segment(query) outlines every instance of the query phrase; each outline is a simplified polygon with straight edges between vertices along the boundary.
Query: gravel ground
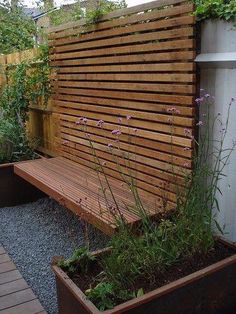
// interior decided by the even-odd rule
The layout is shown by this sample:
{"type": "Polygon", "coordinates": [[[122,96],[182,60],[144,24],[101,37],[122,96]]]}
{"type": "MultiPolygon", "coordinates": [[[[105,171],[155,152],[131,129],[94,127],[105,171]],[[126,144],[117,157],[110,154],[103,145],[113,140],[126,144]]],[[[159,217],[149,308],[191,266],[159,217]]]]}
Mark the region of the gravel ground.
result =
{"type": "MultiPolygon", "coordinates": [[[[57,302],[54,276],[50,268],[50,263],[54,255],[70,256],[74,249],[83,245],[84,241],[84,224],[71,212],[50,199],[44,198],[36,202],[14,207],[0,208],[0,243],[4,246],[22,274],[37,296],[46,310],[50,314],[57,314],[57,302]]],[[[90,226],[89,229],[89,236],[91,249],[101,248],[106,245],[108,238],[101,233],[90,226]]]]}

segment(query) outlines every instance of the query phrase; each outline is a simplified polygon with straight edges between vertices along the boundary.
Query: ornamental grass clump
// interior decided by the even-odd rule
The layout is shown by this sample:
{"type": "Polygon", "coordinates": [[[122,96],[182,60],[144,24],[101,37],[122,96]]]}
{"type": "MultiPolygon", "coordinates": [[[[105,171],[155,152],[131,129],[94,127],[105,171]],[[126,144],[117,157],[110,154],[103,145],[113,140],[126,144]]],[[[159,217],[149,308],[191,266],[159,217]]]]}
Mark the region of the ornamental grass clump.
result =
{"type": "MultiPolygon", "coordinates": [[[[193,152],[192,171],[186,171],[190,165],[183,165],[183,172],[184,184],[180,186],[176,184],[176,208],[172,214],[157,221],[153,220],[148,214],[149,210],[144,205],[138,189],[134,171],[130,167],[130,160],[136,158],[131,153],[122,150],[121,139],[123,124],[122,118],[118,118],[118,126],[111,132],[115,140],[107,142],[107,150],[112,156],[123,183],[131,193],[134,201],[134,208],[126,207],[139,215],[141,222],[135,230],[127,225],[112,190],[106,170],[106,162],[99,159],[92,135],[88,133],[88,119],[81,117],[76,123],[84,132],[93,154],[95,167],[104,197],[107,202],[107,209],[113,214],[118,226],[118,231],[111,239],[109,245],[111,249],[102,259],[97,261],[102,271],[92,281],[86,291],[87,296],[101,310],[113,307],[119,303],[141,295],[146,292],[158,282],[160,277],[164,278],[170,267],[205,256],[215,251],[215,230],[223,234],[224,230],[218,223],[215,218],[216,211],[220,210],[216,196],[220,191],[218,185],[219,180],[224,176],[224,169],[236,144],[232,143],[231,147],[224,147],[229,123],[230,109],[234,99],[229,103],[227,120],[223,122],[220,113],[214,119],[211,115],[214,98],[202,91],[202,96],[195,100],[199,106],[200,118],[196,125],[199,129],[199,136],[196,140],[189,129],[184,130],[185,136],[191,139],[193,146],[193,152]],[[219,135],[215,140],[213,134],[218,129],[219,135]],[[108,194],[113,198],[112,207],[108,194]],[[107,187],[104,187],[104,179],[107,187]]],[[[130,127],[131,116],[126,116],[126,123],[130,143],[136,143],[132,138],[137,136],[138,130],[130,127]]],[[[174,116],[179,113],[175,107],[167,108],[167,113],[169,113],[170,129],[173,129],[174,116]]],[[[105,123],[102,119],[95,124],[100,128],[104,128],[105,123]]],[[[174,163],[170,162],[169,172],[173,171],[174,163]]],[[[164,205],[169,200],[163,200],[164,205]]],[[[185,151],[190,149],[186,146],[185,151]]]]}

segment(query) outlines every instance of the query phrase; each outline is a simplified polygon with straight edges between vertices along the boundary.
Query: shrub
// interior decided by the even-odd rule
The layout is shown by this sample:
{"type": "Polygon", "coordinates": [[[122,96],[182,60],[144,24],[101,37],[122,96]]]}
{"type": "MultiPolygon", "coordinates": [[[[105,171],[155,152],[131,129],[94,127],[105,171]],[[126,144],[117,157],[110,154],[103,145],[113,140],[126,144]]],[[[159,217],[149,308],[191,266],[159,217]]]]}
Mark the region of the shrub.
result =
{"type": "Polygon", "coordinates": [[[234,21],[236,17],[236,1],[234,0],[194,0],[196,7],[195,15],[196,15],[198,20],[213,19],[221,19],[227,21],[233,20],[234,21]]]}

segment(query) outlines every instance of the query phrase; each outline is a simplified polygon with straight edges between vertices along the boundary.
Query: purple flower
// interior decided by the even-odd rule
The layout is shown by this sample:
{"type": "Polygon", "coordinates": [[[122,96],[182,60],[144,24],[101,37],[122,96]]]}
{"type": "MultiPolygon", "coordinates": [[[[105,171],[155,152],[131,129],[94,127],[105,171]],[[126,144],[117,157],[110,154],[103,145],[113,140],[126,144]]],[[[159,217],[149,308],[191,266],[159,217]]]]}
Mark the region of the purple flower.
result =
{"type": "Polygon", "coordinates": [[[112,133],[111,131],[112,135],[117,135],[117,136],[121,135],[122,132],[118,129],[113,130],[112,133]]]}
{"type": "Polygon", "coordinates": [[[197,104],[201,104],[201,102],[205,99],[202,97],[198,98],[196,98],[195,101],[197,104]]]}
{"type": "Polygon", "coordinates": [[[203,124],[203,123],[204,122],[200,121],[195,125],[200,126],[204,125],[203,124]]]}
{"type": "Polygon", "coordinates": [[[205,98],[209,98],[210,96],[210,94],[205,94],[204,96],[205,98]]]}
{"type": "Polygon", "coordinates": [[[120,123],[122,123],[122,118],[120,116],[118,119],[118,123],[122,124],[120,123]]]}
{"type": "Polygon", "coordinates": [[[83,118],[82,120],[84,124],[86,124],[88,120],[86,119],[88,118],[83,118]]]}
{"type": "Polygon", "coordinates": [[[199,90],[202,92],[205,90],[202,88],[199,90]]]}
{"type": "Polygon", "coordinates": [[[108,143],[108,148],[112,148],[114,146],[110,143],[108,143]]]}
{"type": "Polygon", "coordinates": [[[102,128],[103,127],[104,121],[103,120],[99,120],[99,122],[98,120],[96,124],[97,126],[102,128]]]}
{"type": "Polygon", "coordinates": [[[128,120],[129,120],[133,117],[131,115],[127,115],[126,118],[128,120]]]}

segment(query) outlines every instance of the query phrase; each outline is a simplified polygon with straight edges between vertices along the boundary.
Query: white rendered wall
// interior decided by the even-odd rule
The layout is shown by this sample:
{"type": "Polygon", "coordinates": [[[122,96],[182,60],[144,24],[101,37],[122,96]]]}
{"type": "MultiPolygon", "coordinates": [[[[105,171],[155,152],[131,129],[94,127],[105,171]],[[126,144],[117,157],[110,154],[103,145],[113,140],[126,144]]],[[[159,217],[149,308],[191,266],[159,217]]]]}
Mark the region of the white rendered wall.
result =
{"type": "MultiPolygon", "coordinates": [[[[225,142],[225,147],[232,147],[232,141],[236,139],[236,29],[233,29],[233,24],[220,21],[213,22],[209,21],[202,24],[201,43],[201,53],[196,59],[201,69],[200,80],[200,87],[207,91],[211,95],[215,96],[215,103],[212,109],[212,117],[221,112],[222,119],[226,121],[228,105],[232,97],[235,98],[235,102],[233,102],[231,109],[230,121],[228,135],[225,142]]],[[[217,213],[217,219],[220,225],[225,225],[225,237],[235,242],[236,240],[236,150],[231,156],[229,164],[226,167],[224,173],[228,176],[218,183],[223,195],[218,194],[217,198],[222,212],[217,213]]],[[[216,139],[218,135],[215,131],[214,138],[216,139]]]]}

